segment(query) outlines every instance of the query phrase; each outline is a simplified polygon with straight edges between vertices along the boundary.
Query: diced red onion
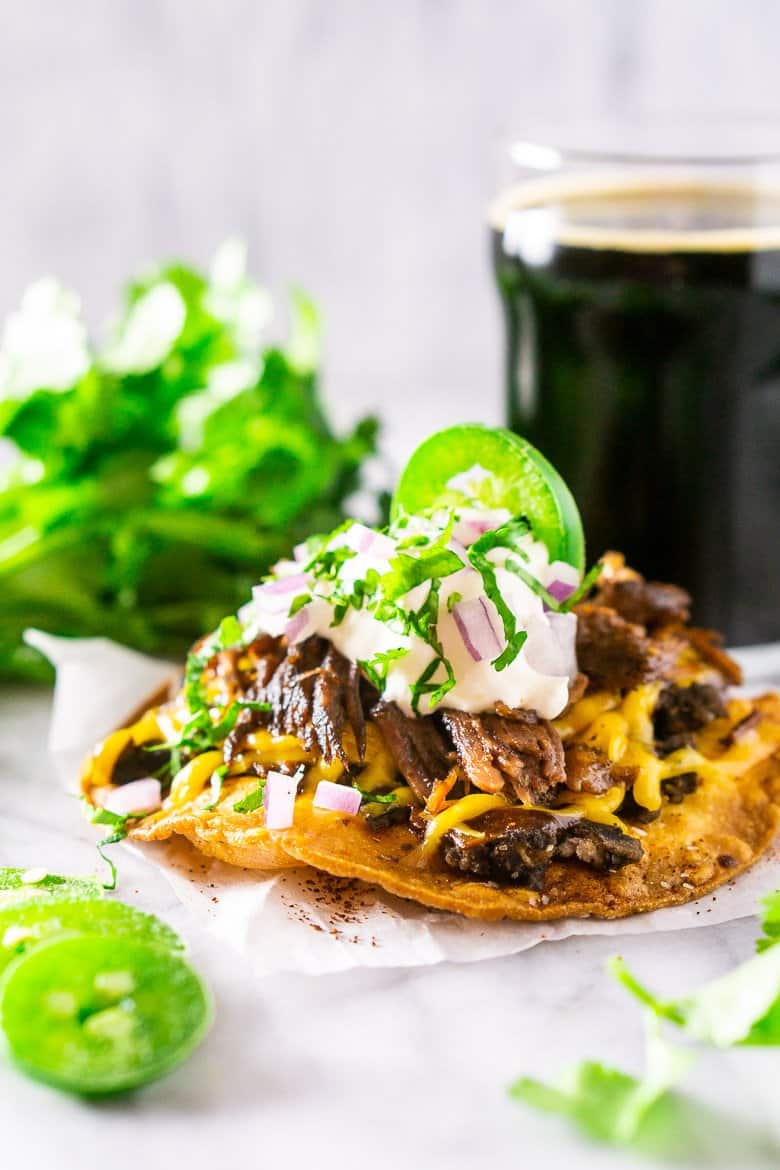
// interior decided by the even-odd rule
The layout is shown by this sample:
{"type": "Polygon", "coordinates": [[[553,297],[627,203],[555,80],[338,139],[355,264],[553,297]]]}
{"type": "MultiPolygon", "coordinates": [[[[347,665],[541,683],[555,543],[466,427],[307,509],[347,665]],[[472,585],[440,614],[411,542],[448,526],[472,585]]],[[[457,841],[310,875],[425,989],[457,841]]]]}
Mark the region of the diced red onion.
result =
{"type": "Polygon", "coordinates": [[[111,792],[104,801],[103,806],[107,811],[123,816],[134,814],[148,814],[160,808],[161,804],[161,785],[159,779],[151,777],[145,777],[128,783],[111,792]]]}
{"type": "Polygon", "coordinates": [[[562,655],[562,673],[572,679],[576,676],[578,670],[576,654],[576,641],[577,619],[574,613],[561,614],[551,613],[547,619],[553,630],[562,655]]]}
{"type": "Polygon", "coordinates": [[[467,540],[469,544],[473,544],[483,535],[494,527],[490,522],[470,519],[460,521],[459,526],[461,533],[467,540]]]}
{"type": "Polygon", "coordinates": [[[302,573],[296,573],[264,583],[253,588],[253,599],[260,600],[271,597],[286,596],[292,593],[299,593],[307,591],[310,583],[308,577],[302,573]]]}
{"type": "MultiPolygon", "coordinates": [[[[577,586],[571,585],[567,585],[565,581],[553,580],[549,585],[545,585],[545,589],[558,601],[565,601],[567,597],[571,597],[574,591],[577,586]]],[[[551,609],[546,602],[541,606],[545,613],[552,613],[551,609]]]]}
{"type": "Polygon", "coordinates": [[[452,610],[453,617],[461,637],[468,652],[475,662],[496,657],[502,651],[502,644],[493,623],[486,601],[482,597],[457,603],[452,610]]]}
{"type": "Polygon", "coordinates": [[[560,614],[549,611],[544,618],[536,618],[527,625],[527,640],[524,647],[525,658],[529,666],[543,675],[573,678],[577,671],[575,647],[576,629],[576,616],[572,614],[560,614]]]}
{"type": "Polygon", "coordinates": [[[360,553],[377,557],[389,558],[395,553],[395,543],[388,537],[367,526],[355,523],[349,531],[352,546],[360,553]]]}
{"type": "Polygon", "coordinates": [[[557,601],[562,602],[566,600],[575,590],[576,586],[555,578],[550,584],[546,586],[547,592],[551,594],[557,601]]]}
{"type": "Polygon", "coordinates": [[[285,628],[285,635],[289,643],[291,644],[298,640],[302,633],[309,623],[309,616],[306,610],[305,606],[289,619],[285,628]]]}
{"type": "Polygon", "coordinates": [[[272,771],[267,774],[265,785],[264,797],[265,825],[267,829],[278,830],[288,828],[293,824],[295,799],[297,794],[298,780],[296,776],[288,776],[278,772],[272,771]]]}
{"type": "Polygon", "coordinates": [[[314,807],[355,815],[359,810],[361,803],[361,795],[356,789],[330,781],[323,780],[318,783],[313,802],[314,807]]]}

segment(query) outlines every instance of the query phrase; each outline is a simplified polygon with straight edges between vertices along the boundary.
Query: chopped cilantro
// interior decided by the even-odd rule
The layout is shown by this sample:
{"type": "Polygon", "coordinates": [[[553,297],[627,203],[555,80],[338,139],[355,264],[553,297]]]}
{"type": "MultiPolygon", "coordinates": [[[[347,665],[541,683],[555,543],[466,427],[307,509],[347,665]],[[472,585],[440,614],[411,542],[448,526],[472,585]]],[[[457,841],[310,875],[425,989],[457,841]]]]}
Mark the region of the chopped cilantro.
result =
{"type": "Polygon", "coordinates": [[[96,845],[98,853],[109,869],[109,880],[102,883],[104,889],[111,891],[116,889],[117,881],[117,868],[115,863],[105,852],[105,847],[121,842],[127,835],[127,823],[133,817],[114,813],[104,808],[94,809],[84,800],[85,808],[91,823],[108,826],[113,830],[108,835],[99,841],[96,845]]]}
{"type": "Polygon", "coordinates": [[[506,649],[491,663],[497,671],[503,670],[515,660],[527,638],[527,632],[518,631],[514,614],[506,603],[498,586],[495,569],[491,562],[486,558],[485,551],[495,546],[487,541],[495,534],[487,533],[469,548],[469,559],[472,565],[481,575],[486,595],[493,603],[501,619],[507,644],[506,649]]]}
{"type": "Polygon", "coordinates": [[[251,791],[244,797],[233,805],[233,811],[244,814],[256,811],[263,806],[266,782],[265,778],[261,778],[258,783],[257,787],[251,791]]]}
{"type": "Polygon", "coordinates": [[[312,594],[304,593],[295,597],[291,603],[288,616],[291,617],[295,616],[301,609],[311,602],[312,598],[312,594]]]}
{"type": "Polygon", "coordinates": [[[364,802],[369,803],[390,804],[395,802],[397,798],[395,792],[385,793],[380,793],[362,789],[356,781],[352,781],[352,786],[360,795],[364,802]]]}
{"type": "Polygon", "coordinates": [[[405,553],[400,553],[392,559],[390,569],[381,579],[383,595],[390,601],[395,601],[423,583],[444,578],[462,569],[463,563],[460,557],[453,551],[446,549],[435,549],[423,556],[415,557],[405,553]]]}
{"type": "Polygon", "coordinates": [[[376,653],[371,659],[358,661],[358,665],[368,679],[381,694],[385,688],[388,674],[393,662],[397,661],[409,653],[408,649],[403,647],[376,653]]]}

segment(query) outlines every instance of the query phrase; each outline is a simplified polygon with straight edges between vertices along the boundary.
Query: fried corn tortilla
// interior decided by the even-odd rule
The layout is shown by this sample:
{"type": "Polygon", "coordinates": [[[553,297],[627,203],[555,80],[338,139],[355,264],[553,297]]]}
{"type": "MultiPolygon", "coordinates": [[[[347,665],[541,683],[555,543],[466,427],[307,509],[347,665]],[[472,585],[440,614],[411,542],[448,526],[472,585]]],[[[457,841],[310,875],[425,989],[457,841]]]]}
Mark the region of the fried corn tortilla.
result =
{"type": "MultiPolygon", "coordinates": [[[[158,841],[179,833],[207,855],[247,869],[268,870],[308,865],[338,876],[357,878],[428,906],[486,920],[510,918],[535,922],[564,917],[615,918],[690,901],[735,878],[754,863],[770,845],[780,825],[780,695],[768,695],[751,703],[741,699],[732,704],[731,725],[756,723],[745,740],[712,754],[729,732],[723,720],[708,728],[702,746],[707,752],[703,782],[680,803],[664,802],[655,822],[632,830],[642,838],[642,860],[613,872],[598,871],[576,861],[552,861],[540,890],[473,879],[453,871],[435,857],[422,857],[419,840],[405,824],[372,829],[362,816],[349,816],[313,807],[312,796],[318,778],[337,778],[343,768],[315,761],[309,769],[310,779],[297,800],[293,827],[275,832],[265,829],[262,805],[248,813],[235,810],[258,788],[256,776],[227,777],[216,802],[206,781],[219,760],[199,756],[202,766],[179,775],[161,810],[142,819],[128,833],[135,840],[158,841]]],[[[84,769],[83,788],[90,801],[101,802],[99,752],[84,769]]],[[[667,771],[687,765],[691,749],[678,760],[671,755],[667,771]]],[[[369,743],[378,744],[377,732],[369,726],[369,743]]],[[[595,800],[590,799],[590,815],[600,815],[595,800]]],[[[290,755],[289,736],[284,738],[283,748],[290,755]]]]}
{"type": "MultiPolygon", "coordinates": [[[[304,806],[293,828],[282,833],[284,850],[300,861],[339,876],[358,878],[429,906],[484,920],[509,918],[536,922],[565,917],[617,918],[691,901],[727,882],[746,870],[768,849],[780,825],[780,755],[773,753],[739,778],[707,782],[680,804],[664,804],[660,817],[645,829],[643,860],[612,873],[601,873],[575,862],[553,862],[548,869],[543,892],[470,880],[443,868],[420,867],[418,852],[410,847],[408,831],[401,826],[372,834],[358,818],[340,817],[304,806]]],[[[780,721],[780,699],[771,695],[760,702],[773,720],[780,721]]]]}

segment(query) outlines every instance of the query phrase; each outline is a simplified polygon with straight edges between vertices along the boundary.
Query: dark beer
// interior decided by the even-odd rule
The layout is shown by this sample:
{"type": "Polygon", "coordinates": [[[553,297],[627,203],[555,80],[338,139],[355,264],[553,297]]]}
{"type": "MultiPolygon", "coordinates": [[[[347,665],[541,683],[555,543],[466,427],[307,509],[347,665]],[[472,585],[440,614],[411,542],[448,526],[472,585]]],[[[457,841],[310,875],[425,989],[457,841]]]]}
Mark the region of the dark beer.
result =
{"type": "Polygon", "coordinates": [[[638,185],[620,181],[602,186],[569,180],[565,186],[528,184],[500,200],[493,212],[494,261],[508,332],[506,376],[508,424],[532,440],[564,474],[582,510],[591,556],[611,547],[624,551],[630,563],[652,578],[677,581],[693,592],[696,621],[724,630],[733,644],[780,639],[780,190],[758,192],[748,186],[686,182],[638,185]]]}

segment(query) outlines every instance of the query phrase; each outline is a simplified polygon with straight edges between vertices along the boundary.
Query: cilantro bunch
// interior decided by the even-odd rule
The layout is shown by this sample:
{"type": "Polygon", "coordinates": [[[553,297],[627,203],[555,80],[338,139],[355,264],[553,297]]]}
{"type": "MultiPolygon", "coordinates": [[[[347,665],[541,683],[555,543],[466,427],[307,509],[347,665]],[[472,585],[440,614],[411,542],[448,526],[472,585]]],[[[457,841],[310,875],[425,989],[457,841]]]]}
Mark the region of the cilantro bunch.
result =
{"type": "Polygon", "coordinates": [[[202,630],[215,628],[224,613],[235,611],[263,572],[294,543],[312,531],[331,528],[343,518],[343,501],[358,485],[360,464],[374,450],[376,423],[366,418],[344,440],[333,434],[317,395],[319,323],[315,305],[299,291],[293,295],[291,330],[284,348],[267,343],[271,306],[268,294],[245,275],[243,246],[232,240],[220,250],[208,275],[176,263],[158,268],[130,284],[106,342],[91,344],[75,297],[51,279],[34,284],[6,323],[0,341],[0,435],[11,441],[12,458],[0,482],[0,580],[5,601],[0,619],[0,675],[49,678],[48,665],[20,640],[27,625],[69,635],[105,635],[147,652],[177,657],[202,630]]]}

